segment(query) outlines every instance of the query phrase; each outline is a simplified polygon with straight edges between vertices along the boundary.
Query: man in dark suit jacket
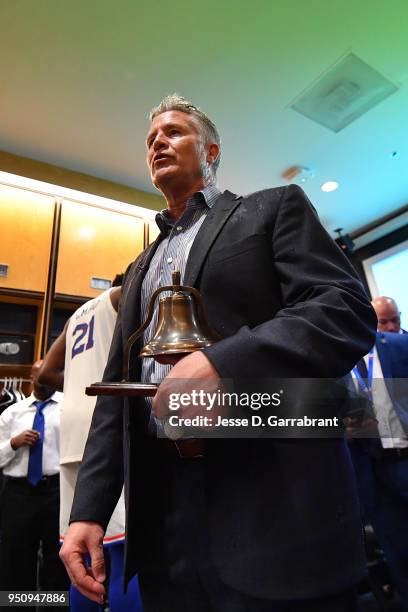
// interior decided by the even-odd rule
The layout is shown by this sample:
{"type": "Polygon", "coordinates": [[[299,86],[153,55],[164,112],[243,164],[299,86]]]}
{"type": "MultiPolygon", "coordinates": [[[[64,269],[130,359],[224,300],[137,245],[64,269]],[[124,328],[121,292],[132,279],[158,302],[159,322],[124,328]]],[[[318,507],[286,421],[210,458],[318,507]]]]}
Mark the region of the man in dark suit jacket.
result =
{"type": "Polygon", "coordinates": [[[408,335],[395,333],[378,333],[376,342],[371,359],[373,359],[372,383],[372,399],[380,437],[352,439],[350,446],[356,473],[361,502],[367,519],[372,525],[379,542],[384,551],[394,583],[401,597],[404,611],[408,611],[408,335]]]}
{"type": "MultiPolygon", "coordinates": [[[[71,518],[72,523],[62,551],[72,581],[96,602],[104,595],[104,572],[100,541],[120,491],[124,474],[127,508],[126,577],[138,572],[145,609],[167,611],[309,610],[329,612],[354,610],[354,596],[350,590],[364,573],[364,553],[351,463],[344,440],[209,439],[195,456],[188,448],[188,439],[177,444],[156,438],[148,404],[143,400],[112,398],[101,397],[97,404],[79,477],[71,518]],[[82,559],[85,550],[91,553],[92,569],[86,572],[82,559]]],[[[104,381],[121,380],[123,353],[127,339],[143,321],[147,288],[162,284],[167,264],[177,257],[184,284],[197,287],[203,295],[208,322],[224,338],[205,350],[192,353],[175,364],[165,380],[198,379],[216,387],[220,379],[311,377],[343,377],[373,343],[376,318],[359,281],[343,254],[321,226],[310,202],[298,186],[269,189],[243,198],[227,191],[214,197],[215,173],[220,153],[219,136],[213,123],[198,109],[178,96],[170,96],[155,110],[147,139],[147,159],[153,183],[164,193],[169,211],[158,216],[162,234],[133,264],[124,283],[122,300],[104,381]],[[171,252],[171,244],[190,232],[195,236],[184,247],[171,252]]],[[[147,379],[140,359],[131,360],[131,380],[147,379]]],[[[162,384],[152,406],[158,416],[164,417],[162,384]]]]}
{"type": "Polygon", "coordinates": [[[401,314],[394,299],[386,296],[379,296],[372,301],[372,304],[377,316],[378,322],[377,328],[379,332],[389,332],[403,334],[407,334],[407,331],[401,328],[401,314]]]}

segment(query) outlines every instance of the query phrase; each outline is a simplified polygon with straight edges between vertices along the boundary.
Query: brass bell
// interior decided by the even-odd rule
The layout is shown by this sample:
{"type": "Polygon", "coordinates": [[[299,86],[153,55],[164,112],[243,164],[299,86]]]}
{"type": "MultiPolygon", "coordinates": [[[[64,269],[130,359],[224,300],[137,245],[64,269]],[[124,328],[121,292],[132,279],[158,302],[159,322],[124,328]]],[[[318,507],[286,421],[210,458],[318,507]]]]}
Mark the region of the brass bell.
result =
{"type": "Polygon", "coordinates": [[[153,357],[161,363],[174,363],[184,355],[209,346],[221,339],[220,335],[210,327],[205,316],[203,300],[201,295],[197,289],[180,284],[180,271],[172,272],[172,285],[158,288],[153,294],[150,300],[147,317],[142,326],[131,335],[126,346],[124,357],[125,371],[125,380],[128,380],[130,350],[135,341],[140,337],[149,324],[153,316],[155,301],[159,294],[171,290],[171,295],[160,298],[159,305],[158,322],[156,330],[150,342],[142,348],[139,356],[144,358],[153,357]]]}
{"type": "Polygon", "coordinates": [[[129,338],[124,349],[123,372],[123,380],[119,382],[102,382],[94,383],[86,388],[86,394],[92,396],[96,395],[146,397],[154,397],[159,384],[135,382],[130,381],[130,358],[132,346],[148,326],[153,317],[155,301],[159,294],[170,291],[171,295],[160,298],[157,329],[151,340],[140,352],[140,357],[152,357],[161,363],[175,364],[179,359],[189,353],[209,346],[222,338],[218,333],[210,327],[206,319],[202,297],[198,290],[189,286],[180,285],[180,272],[172,272],[172,285],[160,287],[153,294],[150,300],[146,320],[129,338]]]}

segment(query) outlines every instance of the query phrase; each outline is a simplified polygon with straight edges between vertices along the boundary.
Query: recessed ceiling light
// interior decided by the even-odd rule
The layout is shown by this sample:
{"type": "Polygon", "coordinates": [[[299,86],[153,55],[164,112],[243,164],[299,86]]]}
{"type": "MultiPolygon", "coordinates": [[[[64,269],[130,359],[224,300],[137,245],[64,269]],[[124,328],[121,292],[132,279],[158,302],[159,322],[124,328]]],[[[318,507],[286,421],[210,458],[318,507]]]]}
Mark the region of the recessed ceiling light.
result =
{"type": "Polygon", "coordinates": [[[325,192],[330,192],[334,191],[338,188],[339,184],[338,182],[334,181],[326,181],[328,182],[324,182],[321,186],[321,190],[325,192]]]}

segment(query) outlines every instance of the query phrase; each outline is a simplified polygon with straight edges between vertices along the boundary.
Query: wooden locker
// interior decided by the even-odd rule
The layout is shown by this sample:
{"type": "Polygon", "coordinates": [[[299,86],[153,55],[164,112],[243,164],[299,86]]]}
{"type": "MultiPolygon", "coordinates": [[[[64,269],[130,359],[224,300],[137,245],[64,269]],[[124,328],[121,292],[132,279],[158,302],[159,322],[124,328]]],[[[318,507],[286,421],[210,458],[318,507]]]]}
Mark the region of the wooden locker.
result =
{"type": "Polygon", "coordinates": [[[61,229],[59,242],[57,276],[56,281],[56,294],[79,296],[92,298],[100,294],[102,289],[96,289],[91,287],[91,278],[113,280],[116,274],[125,271],[129,263],[134,260],[144,247],[144,223],[143,219],[124,214],[73,202],[64,201],[62,207],[61,229]]]}
{"type": "Polygon", "coordinates": [[[54,209],[54,198],[26,190],[0,185],[0,225],[1,229],[0,250],[0,287],[4,289],[15,289],[40,292],[44,292],[46,288],[50,254],[54,209]],[[2,276],[5,272],[4,266],[7,266],[7,276],[2,276]]]}

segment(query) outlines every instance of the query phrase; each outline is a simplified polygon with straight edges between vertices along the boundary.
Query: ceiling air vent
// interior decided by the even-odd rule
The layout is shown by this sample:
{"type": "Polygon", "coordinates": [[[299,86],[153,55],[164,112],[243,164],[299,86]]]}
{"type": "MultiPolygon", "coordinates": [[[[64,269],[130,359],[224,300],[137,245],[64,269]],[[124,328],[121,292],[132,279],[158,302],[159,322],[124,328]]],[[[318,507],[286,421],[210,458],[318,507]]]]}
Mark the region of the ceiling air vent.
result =
{"type": "Polygon", "coordinates": [[[372,108],[377,104],[398,90],[397,86],[359,58],[354,53],[349,53],[339,61],[305,91],[290,105],[292,109],[335,132],[339,132],[356,119],[372,108]]]}

